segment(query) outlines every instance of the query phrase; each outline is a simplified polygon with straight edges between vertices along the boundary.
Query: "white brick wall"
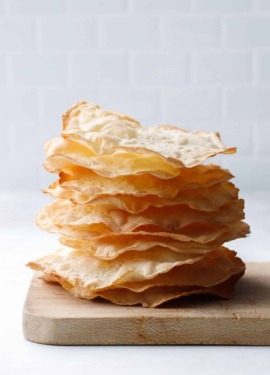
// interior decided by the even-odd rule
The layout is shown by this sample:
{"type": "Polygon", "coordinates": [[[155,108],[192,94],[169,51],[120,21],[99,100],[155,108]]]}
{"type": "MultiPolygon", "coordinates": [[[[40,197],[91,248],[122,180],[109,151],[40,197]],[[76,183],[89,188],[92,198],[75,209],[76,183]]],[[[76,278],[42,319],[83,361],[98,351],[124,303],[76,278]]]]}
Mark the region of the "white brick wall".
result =
{"type": "Polygon", "coordinates": [[[171,124],[194,130],[216,130],[220,132],[225,143],[230,146],[238,146],[239,154],[232,156],[222,156],[217,159],[222,165],[230,167],[236,176],[236,182],[242,189],[259,190],[270,189],[270,0],[48,0],[44,1],[28,0],[0,0],[0,164],[1,172],[0,189],[19,189],[38,190],[54,178],[42,171],[43,145],[46,140],[61,133],[61,113],[77,101],[86,100],[98,103],[106,108],[124,112],[148,125],[163,123],[171,124]]]}
{"type": "Polygon", "coordinates": [[[156,52],[152,53],[146,52],[141,53],[136,53],[133,58],[132,64],[133,82],[135,84],[141,84],[161,86],[179,87],[182,84],[189,81],[189,59],[187,54],[179,54],[160,52],[162,53],[156,52]]]}
{"type": "Polygon", "coordinates": [[[5,10],[5,0],[0,0],[0,14],[3,14],[5,10]]]}
{"type": "Polygon", "coordinates": [[[215,0],[195,0],[193,1],[194,5],[194,9],[198,11],[223,12],[232,12],[247,11],[251,11],[252,9],[252,0],[223,0],[219,1],[215,0]]]}
{"type": "Polygon", "coordinates": [[[225,105],[225,114],[226,118],[236,120],[254,120],[258,119],[261,120],[265,120],[270,119],[270,88],[245,88],[231,88],[226,90],[225,105]]]}
{"type": "Polygon", "coordinates": [[[125,15],[120,17],[116,16],[112,17],[104,17],[101,21],[101,47],[108,49],[129,49],[127,50],[136,49],[158,49],[160,42],[160,33],[159,20],[157,17],[147,16],[140,16],[142,15],[134,16],[125,15]]]}
{"type": "Polygon", "coordinates": [[[186,16],[182,16],[164,17],[162,21],[162,48],[166,50],[181,51],[182,49],[193,50],[199,50],[219,47],[221,42],[221,26],[220,19],[215,16],[204,16],[200,15],[192,16],[188,15],[186,16]]]}
{"type": "Polygon", "coordinates": [[[220,52],[214,52],[200,53],[196,54],[194,61],[194,74],[196,83],[230,84],[245,83],[245,82],[249,83],[252,79],[252,54],[248,52],[220,52]]]}
{"type": "Polygon", "coordinates": [[[72,84],[77,85],[83,85],[87,86],[92,85],[104,86],[126,85],[129,78],[129,58],[127,53],[123,52],[95,52],[87,53],[74,53],[71,59],[72,65],[72,84]]]}
{"type": "Polygon", "coordinates": [[[228,47],[236,47],[240,48],[247,47],[253,48],[264,47],[270,47],[270,20],[269,15],[257,16],[244,15],[242,16],[236,16],[228,17],[225,29],[225,33],[226,43],[228,47]]]}
{"type": "Polygon", "coordinates": [[[182,127],[191,120],[209,120],[213,119],[219,121],[221,118],[221,93],[220,89],[214,88],[204,88],[192,87],[190,88],[174,91],[170,89],[163,90],[162,96],[162,100],[164,112],[163,121],[169,121],[173,123],[180,121],[182,127]]]}
{"type": "Polygon", "coordinates": [[[34,50],[36,47],[36,35],[35,22],[33,19],[25,18],[19,19],[12,17],[8,17],[2,16],[0,19],[0,51],[8,52],[15,51],[19,51],[34,50]]]}
{"type": "Polygon", "coordinates": [[[59,14],[63,13],[66,9],[66,0],[48,0],[44,1],[28,0],[8,0],[10,12],[14,14],[34,15],[53,14],[59,14]]]}
{"type": "Polygon", "coordinates": [[[134,12],[146,13],[150,13],[161,14],[161,15],[174,13],[176,12],[189,11],[190,7],[190,1],[188,0],[165,0],[167,1],[161,0],[133,0],[133,4],[132,2],[134,12]]]}
{"type": "Polygon", "coordinates": [[[270,82],[270,52],[262,52],[258,57],[259,61],[258,66],[258,76],[261,83],[268,82],[270,82]]]}
{"type": "Polygon", "coordinates": [[[270,10],[270,5],[269,0],[257,0],[257,6],[259,10],[263,10],[268,11],[270,10]]]}
{"type": "Polygon", "coordinates": [[[7,70],[6,57],[4,55],[0,55],[0,85],[2,85],[6,83],[7,81],[7,70]]]}
{"type": "MultiPolygon", "coordinates": [[[[16,129],[20,127],[22,122],[26,122],[32,120],[38,120],[38,102],[37,91],[27,88],[23,89],[11,88],[13,89],[5,88],[0,88],[0,101],[1,105],[0,118],[1,128],[8,127],[12,124],[16,126],[16,129]]],[[[36,129],[34,127],[28,130],[33,130],[34,134],[36,129]]],[[[5,141],[3,138],[2,140],[4,143],[5,141]]],[[[27,135],[25,133],[25,138],[27,135]]]]}
{"type": "Polygon", "coordinates": [[[95,48],[97,45],[97,20],[92,17],[83,17],[67,15],[62,16],[62,15],[57,16],[47,16],[37,20],[38,24],[37,34],[40,38],[40,50],[63,50],[67,51],[86,50],[90,48],[95,48]]]}
{"type": "Polygon", "coordinates": [[[13,74],[12,82],[14,86],[20,85],[29,86],[66,86],[68,79],[68,67],[67,56],[62,53],[35,53],[23,53],[13,56],[11,67],[13,74]],[[50,71],[47,67],[51,67],[50,71]]]}
{"type": "Polygon", "coordinates": [[[104,15],[105,14],[118,14],[124,12],[126,12],[128,8],[128,2],[125,0],[93,0],[89,1],[81,0],[71,0],[72,5],[72,12],[75,14],[83,14],[87,13],[92,14],[92,13],[104,15]]]}

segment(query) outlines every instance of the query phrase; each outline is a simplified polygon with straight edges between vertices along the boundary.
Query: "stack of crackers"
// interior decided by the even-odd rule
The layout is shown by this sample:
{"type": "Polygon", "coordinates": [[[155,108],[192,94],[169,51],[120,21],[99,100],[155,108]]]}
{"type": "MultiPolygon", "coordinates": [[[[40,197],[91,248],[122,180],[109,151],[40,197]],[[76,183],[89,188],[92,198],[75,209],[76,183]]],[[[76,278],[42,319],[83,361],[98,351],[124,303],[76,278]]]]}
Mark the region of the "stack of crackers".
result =
{"type": "Polygon", "coordinates": [[[58,174],[58,179],[45,191],[56,200],[43,208],[37,218],[38,225],[45,230],[60,235],[59,240],[64,246],[56,252],[29,263],[31,268],[42,272],[42,277],[47,281],[59,283],[75,296],[88,299],[101,297],[121,305],[141,304],[146,307],[154,307],[172,299],[193,294],[211,294],[226,298],[231,297],[235,283],[244,274],[245,265],[235,252],[221,245],[226,242],[245,236],[249,233],[249,227],[244,221],[244,201],[238,198],[238,190],[231,181],[233,177],[229,171],[213,164],[200,163],[217,154],[228,154],[236,152],[236,148],[225,148],[218,133],[202,132],[191,132],[171,126],[142,127],[139,122],[124,115],[104,110],[96,105],[82,101],[63,114],[63,130],[60,138],[51,139],[46,146],[47,159],[44,165],[49,172],[58,174]]]}

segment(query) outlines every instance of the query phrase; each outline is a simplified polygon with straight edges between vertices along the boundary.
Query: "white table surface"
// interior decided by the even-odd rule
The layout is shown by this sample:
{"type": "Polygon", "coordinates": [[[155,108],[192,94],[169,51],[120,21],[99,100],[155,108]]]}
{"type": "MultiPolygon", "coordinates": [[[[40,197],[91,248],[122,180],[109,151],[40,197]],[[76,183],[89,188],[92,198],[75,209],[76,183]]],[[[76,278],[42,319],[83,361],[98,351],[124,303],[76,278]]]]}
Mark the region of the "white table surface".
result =
{"type": "MultiPolygon", "coordinates": [[[[247,375],[251,374],[270,375],[270,347],[178,346],[157,346],[71,347],[48,346],[27,342],[22,336],[22,309],[32,272],[24,266],[26,262],[54,250],[57,246],[56,236],[46,233],[38,229],[33,222],[36,212],[49,198],[44,197],[40,194],[17,194],[1,193],[0,198],[0,237],[1,241],[0,286],[1,290],[0,327],[0,375],[37,375],[60,374],[71,375],[96,374],[100,375],[145,374],[184,374],[247,375]]],[[[270,193],[265,192],[248,194],[241,194],[246,200],[246,221],[251,225],[252,235],[247,239],[237,240],[230,244],[230,248],[237,250],[240,256],[246,261],[270,261],[270,243],[269,239],[270,225],[270,193]]]]}

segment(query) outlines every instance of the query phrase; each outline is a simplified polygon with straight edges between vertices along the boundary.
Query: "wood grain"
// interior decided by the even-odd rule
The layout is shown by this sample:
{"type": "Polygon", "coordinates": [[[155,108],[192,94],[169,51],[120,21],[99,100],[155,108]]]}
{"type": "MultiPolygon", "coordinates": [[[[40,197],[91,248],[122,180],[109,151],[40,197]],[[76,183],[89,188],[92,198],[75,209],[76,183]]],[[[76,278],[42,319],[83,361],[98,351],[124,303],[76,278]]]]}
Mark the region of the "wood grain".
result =
{"type": "Polygon", "coordinates": [[[64,345],[71,345],[158,344],[195,344],[236,345],[270,345],[270,263],[248,263],[246,274],[237,285],[233,300],[223,300],[206,296],[194,296],[167,303],[158,308],[145,308],[137,306],[118,306],[102,300],[89,301],[75,298],[58,285],[43,282],[35,275],[30,286],[23,312],[23,327],[25,339],[43,344],[64,345]]]}

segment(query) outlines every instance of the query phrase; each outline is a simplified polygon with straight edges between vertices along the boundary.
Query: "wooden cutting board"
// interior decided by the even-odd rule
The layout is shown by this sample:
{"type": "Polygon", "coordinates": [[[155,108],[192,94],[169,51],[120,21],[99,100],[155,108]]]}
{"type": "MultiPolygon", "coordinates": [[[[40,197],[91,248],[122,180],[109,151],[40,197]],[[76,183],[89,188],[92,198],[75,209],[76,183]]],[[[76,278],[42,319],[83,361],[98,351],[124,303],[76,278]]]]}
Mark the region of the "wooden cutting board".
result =
{"type": "Polygon", "coordinates": [[[270,345],[270,263],[248,263],[246,275],[241,279],[236,288],[234,298],[230,300],[223,300],[206,296],[198,296],[188,297],[167,303],[158,308],[144,308],[137,306],[128,307],[115,305],[102,300],[89,301],[75,298],[58,285],[47,283],[39,279],[37,275],[33,278],[24,307],[23,318],[23,327],[25,339],[39,343],[58,345],[86,345],[137,344],[141,345],[150,344],[190,344],[247,345],[270,345]]]}

